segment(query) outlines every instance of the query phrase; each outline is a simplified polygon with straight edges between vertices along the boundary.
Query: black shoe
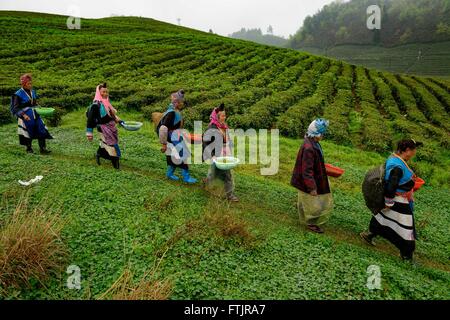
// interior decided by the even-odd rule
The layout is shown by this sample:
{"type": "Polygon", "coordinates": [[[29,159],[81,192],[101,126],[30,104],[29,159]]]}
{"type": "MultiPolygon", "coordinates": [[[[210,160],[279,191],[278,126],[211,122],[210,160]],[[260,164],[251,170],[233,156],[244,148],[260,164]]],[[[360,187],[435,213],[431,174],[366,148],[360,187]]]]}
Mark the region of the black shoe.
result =
{"type": "Polygon", "coordinates": [[[369,244],[372,246],[376,246],[375,241],[374,243],[373,237],[371,237],[369,232],[361,232],[360,235],[360,237],[364,240],[369,244]]]}
{"type": "Polygon", "coordinates": [[[46,149],[40,149],[40,154],[46,155],[51,153],[51,151],[46,149]]]}
{"type": "Polygon", "coordinates": [[[27,153],[32,154],[34,153],[33,149],[31,148],[27,148],[26,151],[27,153]]]}
{"type": "Polygon", "coordinates": [[[100,158],[100,156],[97,152],[95,155],[96,163],[99,165],[101,165],[100,158]]]}
{"type": "Polygon", "coordinates": [[[119,160],[112,160],[112,164],[114,168],[119,170],[120,169],[120,165],[119,160]]]}
{"type": "Polygon", "coordinates": [[[321,234],[325,232],[318,226],[316,225],[308,225],[307,228],[311,231],[315,233],[321,234]]]}

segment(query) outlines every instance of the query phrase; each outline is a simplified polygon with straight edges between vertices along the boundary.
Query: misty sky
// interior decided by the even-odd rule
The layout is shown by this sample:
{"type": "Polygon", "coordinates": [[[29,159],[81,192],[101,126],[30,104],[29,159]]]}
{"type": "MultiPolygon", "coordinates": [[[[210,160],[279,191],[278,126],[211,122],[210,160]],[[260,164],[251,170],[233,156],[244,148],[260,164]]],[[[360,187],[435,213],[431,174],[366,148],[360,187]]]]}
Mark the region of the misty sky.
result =
{"type": "Polygon", "coordinates": [[[287,37],[298,30],[306,16],[314,14],[326,4],[333,2],[333,0],[201,0],[61,0],[46,1],[41,0],[0,0],[0,10],[13,10],[41,12],[68,15],[70,6],[75,4],[80,10],[80,17],[93,18],[107,17],[113,15],[127,15],[148,17],[167,22],[177,24],[177,19],[181,18],[181,25],[192,28],[205,31],[212,29],[215,33],[226,36],[243,28],[260,28],[265,33],[269,24],[273,26],[274,34],[281,35],[287,37]]]}

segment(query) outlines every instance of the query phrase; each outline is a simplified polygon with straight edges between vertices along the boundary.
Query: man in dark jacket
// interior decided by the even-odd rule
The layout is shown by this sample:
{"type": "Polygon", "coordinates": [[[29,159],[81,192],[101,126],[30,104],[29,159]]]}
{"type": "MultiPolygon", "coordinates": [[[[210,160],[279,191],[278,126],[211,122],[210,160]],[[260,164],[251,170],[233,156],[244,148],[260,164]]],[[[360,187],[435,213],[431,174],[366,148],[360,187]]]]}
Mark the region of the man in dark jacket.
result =
{"type": "Polygon", "coordinates": [[[306,224],[308,229],[317,233],[323,233],[323,231],[319,226],[327,221],[333,207],[333,203],[328,179],[326,171],[323,153],[320,143],[328,127],[328,121],[323,119],[317,119],[311,123],[305,136],[304,142],[298,154],[296,162],[291,180],[291,184],[299,190],[298,207],[301,222],[306,224]]]}

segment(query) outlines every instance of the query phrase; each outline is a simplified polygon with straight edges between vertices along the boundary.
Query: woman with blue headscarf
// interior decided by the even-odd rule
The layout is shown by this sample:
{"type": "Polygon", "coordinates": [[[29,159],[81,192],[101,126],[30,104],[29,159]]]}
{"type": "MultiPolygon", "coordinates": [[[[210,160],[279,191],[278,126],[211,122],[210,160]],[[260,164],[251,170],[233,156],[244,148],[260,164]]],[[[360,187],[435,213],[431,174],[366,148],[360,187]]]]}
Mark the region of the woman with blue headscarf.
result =
{"type": "Polygon", "coordinates": [[[315,119],[309,126],[302,145],[299,151],[291,180],[291,184],[299,190],[298,195],[298,210],[301,223],[306,225],[309,230],[318,233],[324,233],[320,226],[327,221],[331,213],[333,206],[333,201],[326,171],[323,151],[319,142],[322,140],[328,128],[329,122],[324,119],[315,119]]]}

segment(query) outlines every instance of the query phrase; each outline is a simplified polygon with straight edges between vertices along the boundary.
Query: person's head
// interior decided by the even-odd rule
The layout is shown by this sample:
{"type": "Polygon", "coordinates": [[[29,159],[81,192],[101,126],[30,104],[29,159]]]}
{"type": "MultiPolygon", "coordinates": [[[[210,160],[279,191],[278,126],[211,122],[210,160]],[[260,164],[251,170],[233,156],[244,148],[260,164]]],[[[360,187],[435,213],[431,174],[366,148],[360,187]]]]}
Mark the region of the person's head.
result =
{"type": "Polygon", "coordinates": [[[321,118],[314,120],[309,126],[307,132],[307,137],[315,139],[317,141],[319,141],[323,139],[325,134],[327,131],[329,125],[329,121],[321,118]]]}
{"type": "Polygon", "coordinates": [[[100,95],[101,95],[103,99],[107,99],[109,94],[108,91],[107,84],[105,83],[99,85],[99,89],[100,95]]]}
{"type": "Polygon", "coordinates": [[[224,103],[221,103],[216,109],[217,116],[217,120],[222,123],[225,123],[226,119],[226,116],[225,107],[224,103]]]}
{"type": "Polygon", "coordinates": [[[225,110],[221,111],[219,110],[217,113],[217,120],[221,123],[225,123],[226,119],[226,114],[225,110]]]}
{"type": "Polygon", "coordinates": [[[416,155],[417,149],[417,148],[422,146],[424,144],[411,139],[406,139],[399,141],[397,145],[397,154],[399,154],[403,159],[407,161],[411,159],[416,155]]]}
{"type": "Polygon", "coordinates": [[[177,92],[172,94],[171,97],[171,101],[175,109],[181,110],[183,108],[184,104],[184,89],[183,91],[182,89],[177,92]]]}
{"type": "Polygon", "coordinates": [[[20,78],[20,82],[22,87],[27,90],[31,90],[32,88],[32,78],[31,74],[27,73],[28,74],[23,74],[20,78]]]}

